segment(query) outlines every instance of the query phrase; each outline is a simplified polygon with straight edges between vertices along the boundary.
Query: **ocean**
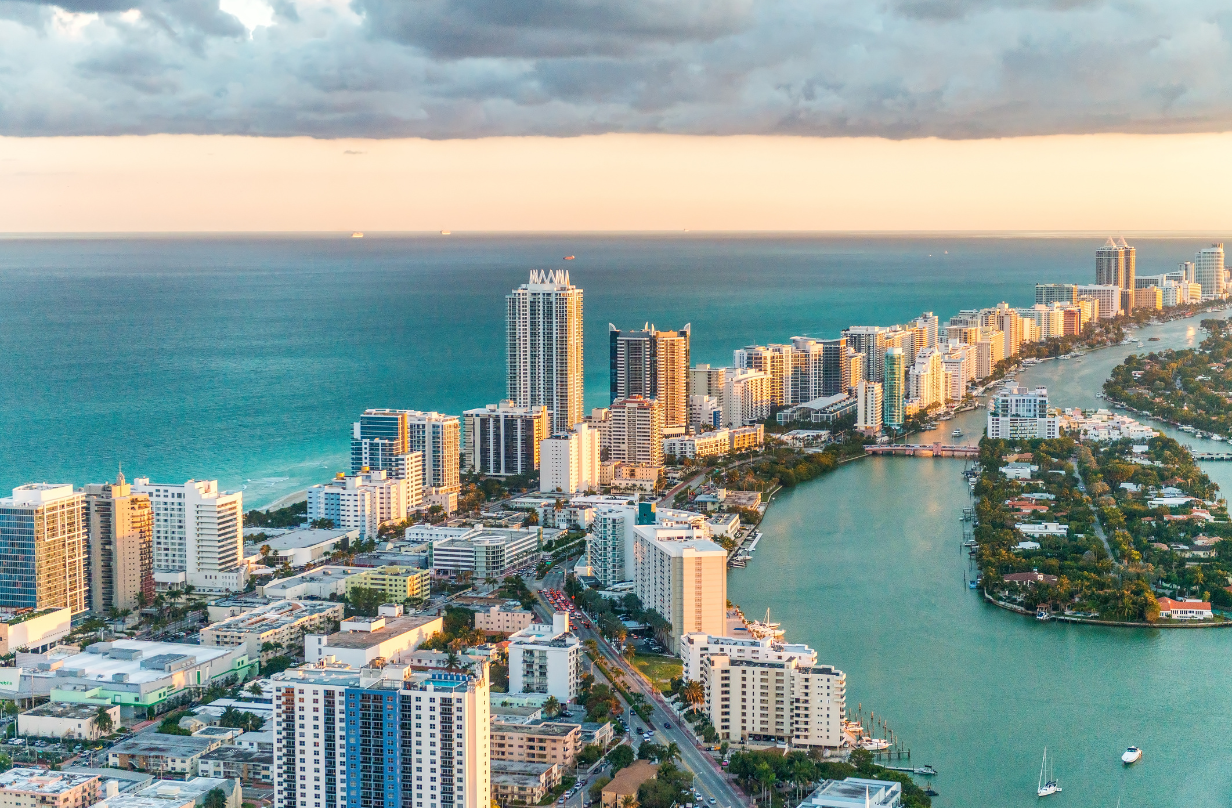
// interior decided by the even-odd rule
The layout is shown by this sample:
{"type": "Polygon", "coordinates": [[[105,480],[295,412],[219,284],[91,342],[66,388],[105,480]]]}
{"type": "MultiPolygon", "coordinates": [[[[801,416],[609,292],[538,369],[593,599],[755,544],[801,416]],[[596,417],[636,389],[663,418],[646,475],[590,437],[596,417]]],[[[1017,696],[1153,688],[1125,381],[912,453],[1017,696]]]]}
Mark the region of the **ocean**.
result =
{"type": "MultiPolygon", "coordinates": [[[[0,239],[0,492],[30,480],[84,484],[112,479],[118,470],[166,482],[216,477],[226,489],[244,488],[246,507],[263,506],[346,468],[350,425],[365,407],[402,407],[454,413],[497,401],[504,395],[504,295],[536,268],[564,267],[585,291],[587,406],[607,404],[607,325],[676,328],[692,322],[692,361],[729,364],[733,348],[800,335],[834,337],[848,324],[892,324],[931,310],[944,320],[958,309],[994,304],[1031,305],[1035,282],[1089,282],[1100,237],[1062,237],[726,235],[681,233],[666,235],[380,235],[150,236],[0,239]]],[[[1204,245],[1206,239],[1139,239],[1139,275],[1166,271],[1204,245]]]]}

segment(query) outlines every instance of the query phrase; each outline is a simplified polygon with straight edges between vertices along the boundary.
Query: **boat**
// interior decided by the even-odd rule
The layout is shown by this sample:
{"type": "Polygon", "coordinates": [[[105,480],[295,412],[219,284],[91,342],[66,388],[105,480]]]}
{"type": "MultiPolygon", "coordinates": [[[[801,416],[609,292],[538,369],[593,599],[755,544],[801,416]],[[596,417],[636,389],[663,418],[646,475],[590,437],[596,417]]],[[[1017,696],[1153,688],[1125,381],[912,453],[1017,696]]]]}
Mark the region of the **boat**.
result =
{"type": "Polygon", "coordinates": [[[562,259],[568,261],[575,260],[575,256],[573,255],[568,255],[562,259]]]}
{"type": "Polygon", "coordinates": [[[978,588],[978,582],[975,580],[969,580],[969,589],[974,590],[978,588]]]}
{"type": "Polygon", "coordinates": [[[956,429],[952,431],[952,437],[957,438],[962,437],[964,433],[961,429],[956,429]]]}
{"type": "Polygon", "coordinates": [[[889,741],[884,739],[870,738],[863,738],[859,744],[860,748],[870,751],[884,751],[890,747],[889,741]]]}
{"type": "Polygon", "coordinates": [[[1048,621],[1051,617],[1050,612],[1047,606],[1038,606],[1036,614],[1036,619],[1042,621],[1048,621]]]}
{"type": "Polygon", "coordinates": [[[1128,765],[1134,764],[1141,759],[1143,753],[1141,749],[1135,746],[1129,746],[1121,757],[1123,764],[1128,765]]]}
{"type": "Polygon", "coordinates": [[[1160,337],[1149,337],[1147,341],[1160,341],[1160,337]]]}
{"type": "Polygon", "coordinates": [[[1062,792],[1062,789],[1048,765],[1047,752],[1045,748],[1041,765],[1041,769],[1037,789],[1037,797],[1043,797],[1062,792]]]}
{"type": "Polygon", "coordinates": [[[351,234],[351,238],[362,238],[364,237],[364,233],[359,231],[356,231],[351,234]]]}
{"type": "Polygon", "coordinates": [[[440,233],[442,235],[451,235],[451,231],[447,230],[441,230],[440,233]]]}

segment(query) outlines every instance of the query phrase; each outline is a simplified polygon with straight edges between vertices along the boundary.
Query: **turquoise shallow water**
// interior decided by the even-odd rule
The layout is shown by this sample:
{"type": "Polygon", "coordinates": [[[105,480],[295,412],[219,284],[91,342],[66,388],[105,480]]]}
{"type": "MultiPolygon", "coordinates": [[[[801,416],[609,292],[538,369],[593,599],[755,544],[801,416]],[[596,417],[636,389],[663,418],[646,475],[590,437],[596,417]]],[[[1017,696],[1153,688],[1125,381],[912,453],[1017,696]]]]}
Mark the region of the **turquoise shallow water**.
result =
{"type": "MultiPolygon", "coordinates": [[[[960,550],[960,510],[971,503],[959,459],[876,458],[858,461],[778,498],[768,513],[754,562],[729,576],[729,597],[754,615],[770,608],[792,639],[817,647],[822,662],[837,664],[848,673],[849,707],[884,716],[912,751],[912,761],[936,766],[937,806],[1027,806],[1039,803],[1034,791],[1043,749],[1047,746],[1064,790],[1047,802],[1049,806],[1222,806],[1232,801],[1232,701],[1226,685],[1232,658],[1232,630],[1130,630],[1044,624],[991,607],[966,587],[968,560],[960,550]],[[1144,761],[1127,769],[1118,755],[1131,743],[1144,748],[1144,761]]],[[[1099,406],[1094,396],[1111,367],[1136,348],[1117,347],[1074,361],[1048,361],[1019,375],[1021,382],[1048,385],[1051,400],[1061,406],[1099,406]]],[[[1195,320],[1141,330],[1141,337],[1162,336],[1152,347],[1184,347],[1198,338],[1195,320]]],[[[966,434],[962,442],[975,443],[983,430],[984,412],[976,411],[946,423],[925,441],[946,440],[957,424],[966,434]]],[[[1226,492],[1232,489],[1232,463],[1207,463],[1206,470],[1226,492]]],[[[1169,431],[1176,438],[1207,448],[1225,446],[1169,431]]]]}
{"type": "MultiPolygon", "coordinates": [[[[369,236],[361,241],[341,236],[252,236],[42,239],[0,238],[0,491],[32,479],[81,483],[109,479],[121,462],[127,472],[167,480],[215,476],[227,488],[245,487],[247,505],[261,505],[327,477],[345,465],[349,424],[367,406],[411,407],[455,413],[497,400],[504,393],[503,296],[535,267],[567,266],[585,291],[587,390],[591,406],[607,401],[606,323],[629,328],[650,320],[665,328],[693,323],[694,361],[730,363],[731,350],[751,342],[782,340],[797,334],[833,336],[850,323],[899,323],[929,308],[944,318],[960,308],[996,303],[1029,304],[1035,281],[1083,281],[1092,275],[1092,255],[1101,238],[850,237],[669,235],[369,236]]],[[[1198,240],[1141,240],[1139,272],[1163,271],[1204,245],[1198,240]]]]}

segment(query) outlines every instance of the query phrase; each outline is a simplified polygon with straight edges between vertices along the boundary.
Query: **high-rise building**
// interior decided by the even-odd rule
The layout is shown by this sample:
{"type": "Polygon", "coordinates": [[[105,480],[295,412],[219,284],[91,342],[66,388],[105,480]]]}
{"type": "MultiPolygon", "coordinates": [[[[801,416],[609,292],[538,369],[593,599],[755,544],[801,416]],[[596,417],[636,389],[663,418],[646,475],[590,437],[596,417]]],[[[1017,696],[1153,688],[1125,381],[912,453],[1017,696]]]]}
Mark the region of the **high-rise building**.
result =
{"type": "Polygon", "coordinates": [[[105,614],[108,609],[135,610],[139,607],[139,595],[144,595],[144,603],[152,603],[154,595],[153,562],[153,512],[149,495],[133,492],[120,472],[115,483],[93,484],[84,486],[85,525],[88,539],[87,567],[90,590],[90,609],[97,614],[105,614]]]}
{"type": "Polygon", "coordinates": [[[584,377],[583,350],[583,290],[570,284],[568,271],[562,270],[530,270],[529,282],[507,294],[507,397],[520,406],[544,405],[552,412],[552,433],[563,432],[583,420],[584,377]]]}
{"type": "Polygon", "coordinates": [[[937,347],[940,328],[939,325],[939,318],[932,312],[925,312],[913,322],[913,325],[923,330],[924,334],[924,348],[937,347]]]}
{"type": "Polygon", "coordinates": [[[908,371],[908,400],[914,402],[918,409],[922,410],[945,403],[945,391],[944,368],[942,362],[942,355],[934,349],[924,349],[916,359],[908,371]]]}
{"type": "Polygon", "coordinates": [[[364,469],[394,471],[396,458],[409,452],[409,433],[408,418],[410,411],[406,410],[370,408],[366,410],[353,425],[351,448],[351,472],[358,472],[364,469]]]}
{"type": "Polygon", "coordinates": [[[33,483],[14,488],[11,497],[0,498],[0,606],[11,608],[68,608],[74,616],[88,610],[86,567],[86,533],[83,515],[84,495],[74,491],[71,485],[33,483]]]}
{"type": "Polygon", "coordinates": [[[608,431],[608,459],[614,462],[627,462],[658,466],[663,464],[663,409],[660,401],[634,396],[613,401],[610,410],[611,419],[608,431]]]}
{"type": "Polygon", "coordinates": [[[729,369],[722,367],[713,367],[708,364],[700,364],[690,369],[690,379],[689,386],[690,396],[709,396],[717,398],[721,397],[725,388],[726,376],[729,369]]]}
{"type": "Polygon", "coordinates": [[[349,475],[338,474],[335,480],[310,487],[307,492],[307,517],[310,523],[322,519],[332,521],[336,529],[349,530],[359,529],[362,539],[375,539],[380,524],[390,521],[400,521],[419,507],[423,500],[412,499],[421,492],[413,481],[388,475],[383,469],[349,475]]]}
{"type": "Polygon", "coordinates": [[[461,449],[460,440],[460,422],[458,417],[434,412],[408,411],[409,448],[412,453],[419,451],[422,455],[424,499],[429,505],[438,504],[450,513],[456,510],[457,495],[460,490],[459,458],[461,449]]]}
{"type": "Polygon", "coordinates": [[[1109,237],[1104,246],[1096,250],[1096,285],[1106,285],[1132,291],[1135,287],[1136,261],[1136,249],[1127,245],[1122,237],[1115,240],[1109,237]]]}
{"type": "Polygon", "coordinates": [[[853,326],[845,329],[842,333],[848,347],[864,355],[862,365],[865,370],[864,376],[868,381],[883,382],[884,356],[886,346],[886,334],[889,328],[877,326],[853,326]]]}
{"type": "Polygon", "coordinates": [[[433,495],[447,499],[451,496],[456,504],[456,495],[460,488],[458,457],[460,449],[459,418],[438,413],[409,410],[372,408],[365,411],[358,422],[353,423],[351,447],[351,473],[356,474],[366,471],[386,471],[389,476],[408,480],[412,487],[419,486],[419,493],[410,493],[411,508],[418,507],[423,498],[433,495]]]}
{"type": "Polygon", "coordinates": [[[470,662],[470,673],[446,671],[416,672],[401,664],[359,669],[334,664],[299,668],[284,672],[274,686],[274,808],[489,808],[491,801],[489,682],[486,662],[470,662]]]}
{"type": "Polygon", "coordinates": [[[693,527],[670,527],[655,525],[640,525],[635,528],[635,546],[634,591],[645,607],[654,610],[672,626],[670,648],[677,648],[681,634],[693,632],[720,634],[726,632],[726,571],[727,553],[723,548],[705,538],[693,527]]]}
{"type": "Polygon", "coordinates": [[[645,398],[659,400],[664,412],[664,425],[669,431],[681,429],[688,426],[688,409],[691,325],[687,324],[679,331],[659,331],[651,324],[646,324],[641,331],[622,331],[609,323],[610,385],[611,401],[639,395],[645,398]]]}
{"type": "Polygon", "coordinates": [[[993,397],[987,418],[987,436],[992,439],[1009,439],[1030,438],[1051,439],[1059,437],[1059,416],[1048,408],[1048,397],[1046,389],[1041,387],[1034,390],[1016,386],[1004,388],[993,397]]]}
{"type": "Polygon", "coordinates": [[[576,697],[582,675],[581,665],[582,649],[581,641],[570,629],[568,612],[554,612],[552,624],[532,624],[510,636],[508,648],[509,672],[509,694],[539,693],[556,697],[561,704],[568,704],[576,697]]]}
{"type": "Polygon", "coordinates": [[[540,467],[540,444],[549,434],[550,419],[548,409],[540,405],[521,407],[507,400],[463,413],[466,423],[465,459],[468,470],[486,475],[501,476],[527,474],[540,467]]]}
{"type": "Polygon", "coordinates": [[[1222,243],[1216,243],[1209,247],[1203,249],[1196,254],[1193,271],[1194,275],[1194,281],[1200,285],[1203,299],[1214,299],[1223,297],[1226,291],[1225,264],[1224,248],[1222,243]]]}
{"type": "Polygon", "coordinates": [[[1016,310],[1010,307],[1002,301],[995,309],[993,324],[1002,333],[1004,342],[1003,357],[1008,358],[1018,355],[1023,339],[1023,333],[1020,316],[1016,310]]]}
{"type": "Polygon", "coordinates": [[[540,448],[540,491],[545,492],[556,492],[572,494],[598,490],[600,486],[600,465],[601,439],[599,430],[582,423],[569,432],[556,434],[542,441],[540,448]]]}
{"type": "Polygon", "coordinates": [[[855,386],[857,402],[856,428],[875,432],[880,431],[883,423],[883,410],[882,383],[862,381],[855,386]]]}
{"type": "Polygon", "coordinates": [[[759,371],[766,374],[769,380],[769,392],[772,406],[782,406],[789,402],[793,365],[793,349],[791,345],[783,344],[771,344],[766,346],[754,345],[733,351],[734,366],[737,370],[746,369],[759,371]]]}
{"type": "MultiPolygon", "coordinates": [[[[160,572],[183,573],[183,582],[205,592],[233,591],[243,589],[247,582],[247,568],[242,565],[242,492],[227,493],[220,490],[217,480],[190,480],[182,484],[151,484],[148,478],[137,477],[132,484],[132,491],[149,496],[153,514],[153,562],[156,583],[160,582],[160,572]]],[[[181,581],[175,576],[161,579],[166,583],[177,584],[181,581]]]]}
{"type": "Polygon", "coordinates": [[[1122,304],[1121,287],[1113,285],[1087,285],[1078,287],[1079,301],[1086,296],[1098,301],[1098,319],[1113,319],[1122,313],[1121,302],[1122,304]]]}
{"type": "Polygon", "coordinates": [[[635,541],[634,527],[638,524],[639,511],[637,503],[607,503],[595,507],[593,520],[587,538],[587,562],[596,577],[607,587],[633,579],[635,564],[633,548],[635,541]]]}
{"type": "Polygon", "coordinates": [[[1035,305],[1049,305],[1056,302],[1065,303],[1073,302],[1076,296],[1076,286],[1072,284],[1035,284],[1035,305]]]}
{"type": "Polygon", "coordinates": [[[895,346],[887,349],[884,356],[883,383],[883,409],[885,426],[894,429],[902,429],[906,419],[905,413],[907,369],[903,348],[895,346]]]}
{"type": "Polygon", "coordinates": [[[767,373],[751,369],[728,369],[721,401],[723,414],[721,427],[739,427],[763,421],[770,416],[772,406],[771,379],[767,373]]]}
{"type": "Polygon", "coordinates": [[[848,357],[848,350],[845,338],[841,337],[836,339],[822,340],[823,367],[821,396],[831,396],[846,393],[851,386],[851,366],[848,357]]]}

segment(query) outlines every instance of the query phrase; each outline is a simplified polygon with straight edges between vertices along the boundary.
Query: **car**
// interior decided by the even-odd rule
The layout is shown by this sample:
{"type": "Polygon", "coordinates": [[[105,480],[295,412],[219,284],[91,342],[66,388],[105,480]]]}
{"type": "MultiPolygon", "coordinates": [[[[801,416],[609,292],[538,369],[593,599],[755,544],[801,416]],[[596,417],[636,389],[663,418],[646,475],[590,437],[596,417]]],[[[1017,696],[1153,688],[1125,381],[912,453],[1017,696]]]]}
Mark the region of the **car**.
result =
{"type": "Polygon", "coordinates": [[[722,767],[726,767],[730,764],[728,760],[724,760],[720,763],[722,767]]]}
{"type": "Polygon", "coordinates": [[[663,724],[664,729],[668,729],[669,730],[671,729],[671,725],[668,721],[663,724]]]}
{"type": "Polygon", "coordinates": [[[715,805],[717,801],[716,798],[712,797],[707,801],[712,805],[715,805]]]}
{"type": "Polygon", "coordinates": [[[557,802],[562,805],[566,802],[566,798],[562,796],[557,802]]]}

